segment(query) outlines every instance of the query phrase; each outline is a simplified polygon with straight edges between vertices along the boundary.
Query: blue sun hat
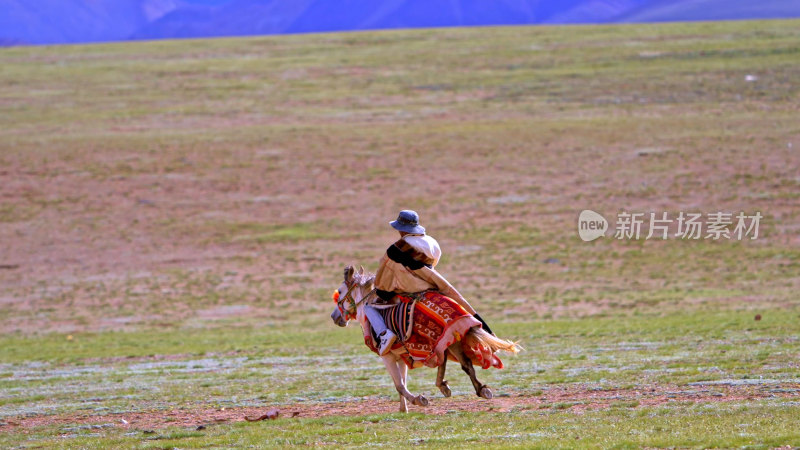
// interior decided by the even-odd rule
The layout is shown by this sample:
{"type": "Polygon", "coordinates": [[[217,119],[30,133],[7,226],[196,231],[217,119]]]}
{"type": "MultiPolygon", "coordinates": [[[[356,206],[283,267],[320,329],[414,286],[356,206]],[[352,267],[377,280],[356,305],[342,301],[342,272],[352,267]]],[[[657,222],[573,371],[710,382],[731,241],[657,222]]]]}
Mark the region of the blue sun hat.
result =
{"type": "Polygon", "coordinates": [[[419,224],[419,216],[414,210],[402,210],[399,214],[397,220],[390,222],[390,225],[395,229],[399,231],[416,234],[424,234],[426,229],[419,224]]]}

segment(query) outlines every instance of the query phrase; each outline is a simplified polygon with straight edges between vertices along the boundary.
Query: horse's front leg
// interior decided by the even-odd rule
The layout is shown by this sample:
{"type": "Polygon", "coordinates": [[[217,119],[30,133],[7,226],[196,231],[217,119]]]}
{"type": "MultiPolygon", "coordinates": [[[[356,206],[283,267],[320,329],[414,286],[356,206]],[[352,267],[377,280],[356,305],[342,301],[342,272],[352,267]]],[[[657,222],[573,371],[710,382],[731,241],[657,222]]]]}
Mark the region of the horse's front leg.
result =
{"type": "Polygon", "coordinates": [[[386,368],[393,380],[397,391],[403,399],[409,401],[413,404],[419,406],[428,406],[428,401],[423,395],[415,396],[411,393],[408,390],[401,375],[400,369],[395,361],[397,361],[395,357],[391,355],[382,356],[382,359],[386,368]]]}
{"type": "Polygon", "coordinates": [[[400,405],[399,412],[406,413],[408,413],[408,407],[406,398],[401,394],[399,394],[400,405]]]}
{"type": "MultiPolygon", "coordinates": [[[[435,385],[438,387],[442,394],[446,397],[451,397],[451,391],[446,380],[444,378],[446,370],[447,358],[447,351],[446,351],[442,362],[438,368],[437,376],[435,385]]],[[[461,343],[455,343],[460,344],[461,343]]]]}
{"type": "MultiPolygon", "coordinates": [[[[402,360],[398,359],[395,362],[399,372],[402,385],[407,387],[407,380],[408,368],[402,360]]],[[[401,402],[400,412],[408,412],[407,402],[405,397],[402,395],[400,395],[400,404],[401,402]]]]}

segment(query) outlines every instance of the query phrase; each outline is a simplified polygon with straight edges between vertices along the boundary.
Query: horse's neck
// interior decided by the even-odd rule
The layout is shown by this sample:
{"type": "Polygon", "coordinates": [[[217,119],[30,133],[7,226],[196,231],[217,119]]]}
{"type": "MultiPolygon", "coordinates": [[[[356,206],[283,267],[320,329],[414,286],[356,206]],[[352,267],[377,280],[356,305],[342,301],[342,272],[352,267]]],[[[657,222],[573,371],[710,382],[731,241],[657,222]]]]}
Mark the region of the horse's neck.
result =
{"type": "MultiPolygon", "coordinates": [[[[364,300],[365,296],[369,294],[370,291],[359,291],[359,295],[357,300],[354,298],[356,305],[356,316],[358,320],[361,324],[364,329],[366,325],[365,317],[365,313],[364,309],[366,305],[370,303],[368,299],[364,300]]],[[[369,329],[365,329],[365,333],[369,333],[369,329]]]]}
{"type": "Polygon", "coordinates": [[[364,298],[368,295],[370,291],[365,289],[358,292],[358,300],[354,297],[353,299],[356,305],[357,314],[363,314],[363,309],[367,304],[371,304],[370,300],[364,298]]]}
{"type": "Polygon", "coordinates": [[[366,317],[364,309],[367,302],[362,302],[357,305],[356,312],[356,319],[362,329],[364,336],[371,336],[370,326],[366,317]]]}
{"type": "Polygon", "coordinates": [[[357,300],[354,298],[357,308],[362,308],[366,304],[371,304],[374,302],[367,298],[374,290],[373,286],[372,285],[368,286],[365,286],[358,290],[359,295],[357,300]]]}

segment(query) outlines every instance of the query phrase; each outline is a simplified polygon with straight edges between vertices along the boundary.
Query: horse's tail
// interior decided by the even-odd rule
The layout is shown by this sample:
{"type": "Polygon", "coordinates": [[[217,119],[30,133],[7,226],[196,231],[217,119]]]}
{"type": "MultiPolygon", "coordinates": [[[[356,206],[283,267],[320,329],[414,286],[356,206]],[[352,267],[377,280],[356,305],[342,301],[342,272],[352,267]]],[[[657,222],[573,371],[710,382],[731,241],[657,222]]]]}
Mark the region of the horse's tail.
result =
{"type": "Polygon", "coordinates": [[[472,347],[476,347],[476,342],[490,349],[492,353],[500,350],[515,354],[524,349],[520,345],[512,341],[501,339],[487,332],[481,328],[473,327],[469,331],[465,337],[467,345],[472,347]]]}

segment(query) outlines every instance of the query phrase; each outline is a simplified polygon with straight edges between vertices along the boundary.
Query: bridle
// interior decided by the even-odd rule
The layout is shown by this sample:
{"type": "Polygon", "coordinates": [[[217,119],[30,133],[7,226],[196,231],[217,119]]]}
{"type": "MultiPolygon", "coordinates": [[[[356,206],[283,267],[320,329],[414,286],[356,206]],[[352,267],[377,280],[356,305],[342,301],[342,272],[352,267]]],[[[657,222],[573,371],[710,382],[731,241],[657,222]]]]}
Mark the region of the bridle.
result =
{"type": "Polygon", "coordinates": [[[377,290],[373,289],[365,295],[357,303],[352,297],[352,292],[357,286],[360,287],[360,285],[354,281],[349,285],[345,280],[345,284],[348,288],[348,289],[344,296],[338,295],[340,293],[336,290],[333,297],[336,302],[342,316],[348,321],[348,317],[352,318],[356,318],[357,314],[357,309],[360,304],[366,301],[368,297],[377,290]],[[345,301],[349,301],[351,308],[345,309],[344,304],[345,301]]]}

